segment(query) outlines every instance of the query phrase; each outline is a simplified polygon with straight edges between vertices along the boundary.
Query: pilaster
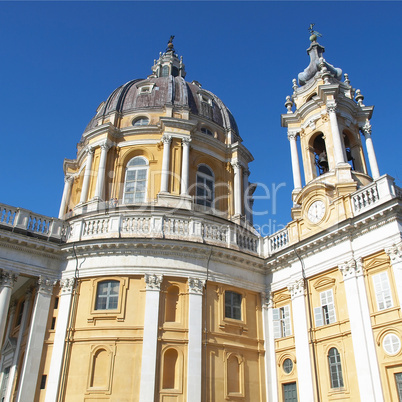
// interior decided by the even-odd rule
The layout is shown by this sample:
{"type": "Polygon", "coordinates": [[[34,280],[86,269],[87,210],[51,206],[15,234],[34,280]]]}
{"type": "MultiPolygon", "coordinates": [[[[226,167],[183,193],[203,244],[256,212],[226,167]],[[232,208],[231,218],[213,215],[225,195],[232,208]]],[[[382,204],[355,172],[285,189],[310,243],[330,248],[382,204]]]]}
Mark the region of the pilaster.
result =
{"type": "Polygon", "coordinates": [[[142,358],[141,369],[140,392],[140,402],[147,402],[154,401],[157,353],[158,330],[159,310],[160,286],[163,279],[163,275],[145,274],[146,295],[144,321],[142,358]]]}
{"type": "Polygon", "coordinates": [[[13,286],[17,279],[18,274],[11,271],[7,271],[3,270],[0,274],[0,347],[2,346],[4,337],[4,333],[6,324],[13,286]]]}
{"type": "Polygon", "coordinates": [[[395,280],[395,286],[397,290],[400,308],[402,308],[402,241],[390,247],[385,249],[385,251],[390,258],[390,260],[395,280]]]}

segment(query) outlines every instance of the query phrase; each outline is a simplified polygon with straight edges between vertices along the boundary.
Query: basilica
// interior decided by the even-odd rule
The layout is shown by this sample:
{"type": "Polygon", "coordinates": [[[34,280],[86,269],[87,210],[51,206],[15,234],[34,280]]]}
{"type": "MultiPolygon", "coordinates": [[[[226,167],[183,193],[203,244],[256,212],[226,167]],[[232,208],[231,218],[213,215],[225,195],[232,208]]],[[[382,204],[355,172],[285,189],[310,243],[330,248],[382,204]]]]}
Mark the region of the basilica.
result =
{"type": "Polygon", "coordinates": [[[175,51],[172,37],[149,71],[148,79],[134,79],[117,88],[97,109],[78,142],[76,159],[64,159],[64,188],[58,218],[44,216],[18,207],[0,204],[0,402],[223,402],[402,401],[402,191],[388,174],[380,174],[370,124],[374,106],[365,106],[362,93],[352,87],[348,75],[324,59],[324,50],[312,30],[305,70],[295,79],[281,116],[284,141],[287,134],[293,178],[291,221],[279,231],[263,238],[253,227],[253,194],[257,186],[248,180],[253,157],[243,143],[234,117],[223,101],[196,81],[187,82],[184,61],[175,51]]]}

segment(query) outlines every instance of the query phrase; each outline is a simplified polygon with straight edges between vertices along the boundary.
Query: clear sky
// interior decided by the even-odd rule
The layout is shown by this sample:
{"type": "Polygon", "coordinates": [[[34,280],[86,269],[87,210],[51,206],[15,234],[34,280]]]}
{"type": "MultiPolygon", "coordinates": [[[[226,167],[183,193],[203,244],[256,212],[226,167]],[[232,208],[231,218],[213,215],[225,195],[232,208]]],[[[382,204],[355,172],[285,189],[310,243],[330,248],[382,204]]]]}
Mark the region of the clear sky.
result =
{"type": "MultiPolygon", "coordinates": [[[[184,59],[188,81],[196,80],[223,100],[236,118],[244,144],[256,159],[250,166],[250,181],[279,188],[275,197],[255,201],[256,223],[265,224],[264,233],[272,232],[290,220],[292,181],[289,146],[286,129],[280,127],[280,114],[285,113],[284,98],[292,93],[292,79],[307,66],[309,61],[306,51],[309,45],[308,25],[312,22],[323,37],[318,40],[326,48],[325,59],[348,74],[352,85],[363,92],[365,105],[375,105],[372,134],[381,174],[387,173],[396,178],[396,184],[402,186],[401,155],[401,112],[402,32],[400,27],[402,2],[267,2],[263,1],[253,2],[140,2],[0,2],[0,115],[1,119],[0,202],[57,217],[63,188],[63,158],[75,159],[76,145],[97,107],[117,87],[131,79],[145,77],[150,74],[153,61],[164,48],[170,35],[175,35],[175,49],[184,59]]],[[[262,186],[255,194],[263,195],[262,186]]]]}

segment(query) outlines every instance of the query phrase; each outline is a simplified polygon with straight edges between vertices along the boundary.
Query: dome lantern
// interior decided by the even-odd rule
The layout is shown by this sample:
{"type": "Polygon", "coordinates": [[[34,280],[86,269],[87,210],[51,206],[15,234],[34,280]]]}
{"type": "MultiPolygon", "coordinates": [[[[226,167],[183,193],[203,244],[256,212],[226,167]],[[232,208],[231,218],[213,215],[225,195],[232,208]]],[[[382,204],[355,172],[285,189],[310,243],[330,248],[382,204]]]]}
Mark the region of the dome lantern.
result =
{"type": "Polygon", "coordinates": [[[171,76],[175,77],[179,76],[184,78],[186,74],[182,56],[179,58],[175,51],[173,43],[174,35],[171,35],[167,45],[166,51],[164,53],[160,53],[159,58],[152,67],[153,74],[148,78],[155,77],[164,77],[171,76]]]}

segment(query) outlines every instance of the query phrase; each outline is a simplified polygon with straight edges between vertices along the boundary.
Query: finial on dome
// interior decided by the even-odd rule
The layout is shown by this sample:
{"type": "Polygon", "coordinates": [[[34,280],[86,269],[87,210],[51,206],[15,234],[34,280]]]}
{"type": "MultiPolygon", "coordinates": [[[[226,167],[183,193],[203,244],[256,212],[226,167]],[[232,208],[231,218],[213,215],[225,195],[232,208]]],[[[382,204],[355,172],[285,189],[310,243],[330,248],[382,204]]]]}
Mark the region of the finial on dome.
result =
{"type": "Polygon", "coordinates": [[[315,23],[310,23],[310,25],[308,29],[310,33],[310,40],[311,42],[315,42],[317,39],[317,37],[322,37],[322,33],[321,35],[318,31],[315,31],[313,27],[314,27],[315,23]]]}
{"type": "Polygon", "coordinates": [[[168,42],[166,52],[173,51],[174,53],[174,49],[173,40],[175,37],[175,35],[171,35],[168,42]]]}

